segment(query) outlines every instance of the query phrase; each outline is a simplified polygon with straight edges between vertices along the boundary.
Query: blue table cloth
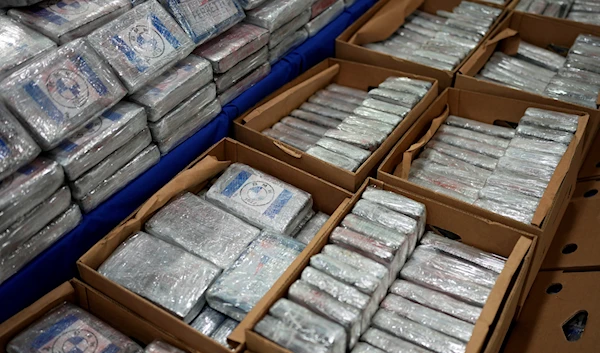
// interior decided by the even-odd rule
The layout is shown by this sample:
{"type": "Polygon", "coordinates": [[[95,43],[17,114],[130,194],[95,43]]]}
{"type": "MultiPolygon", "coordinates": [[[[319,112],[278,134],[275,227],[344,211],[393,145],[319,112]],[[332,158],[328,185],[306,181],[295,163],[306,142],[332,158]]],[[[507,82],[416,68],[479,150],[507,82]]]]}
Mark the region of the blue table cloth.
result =
{"type": "Polygon", "coordinates": [[[333,57],[335,49],[335,38],[371,7],[375,4],[377,0],[358,0],[316,35],[291,52],[274,65],[270,74],[223,108],[223,112],[204,128],[168,154],[162,157],[160,162],[90,213],[84,216],[81,224],[0,286],[0,323],[23,309],[65,281],[77,276],[76,261],[90,248],[186,166],[212,145],[228,135],[233,120],[267,96],[311,67],[328,57],[333,57]]]}

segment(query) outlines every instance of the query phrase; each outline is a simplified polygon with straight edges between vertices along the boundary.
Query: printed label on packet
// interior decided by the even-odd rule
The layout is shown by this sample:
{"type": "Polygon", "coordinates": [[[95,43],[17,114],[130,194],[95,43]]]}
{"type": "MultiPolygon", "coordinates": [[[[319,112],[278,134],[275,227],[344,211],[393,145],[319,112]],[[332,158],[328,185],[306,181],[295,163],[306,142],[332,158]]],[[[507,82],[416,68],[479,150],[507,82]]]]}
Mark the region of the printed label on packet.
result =
{"type": "Polygon", "coordinates": [[[7,144],[3,139],[0,139],[0,159],[5,159],[11,156],[11,150],[7,144]]]}
{"type": "Polygon", "coordinates": [[[90,326],[73,315],[69,315],[64,318],[45,330],[38,336],[35,339],[32,344],[34,349],[41,353],[115,353],[121,350],[120,348],[90,326]]]}
{"type": "Polygon", "coordinates": [[[38,17],[42,17],[48,21],[60,26],[68,22],[76,21],[80,18],[87,16],[91,13],[95,13],[102,9],[95,1],[87,0],[53,0],[41,5],[37,5],[32,9],[32,13],[38,17]]]}
{"type": "Polygon", "coordinates": [[[197,35],[202,35],[202,32],[207,31],[219,24],[234,16],[239,11],[234,2],[230,0],[204,0],[199,5],[197,1],[180,2],[180,9],[186,18],[190,19],[193,23],[192,27],[197,35]]]}

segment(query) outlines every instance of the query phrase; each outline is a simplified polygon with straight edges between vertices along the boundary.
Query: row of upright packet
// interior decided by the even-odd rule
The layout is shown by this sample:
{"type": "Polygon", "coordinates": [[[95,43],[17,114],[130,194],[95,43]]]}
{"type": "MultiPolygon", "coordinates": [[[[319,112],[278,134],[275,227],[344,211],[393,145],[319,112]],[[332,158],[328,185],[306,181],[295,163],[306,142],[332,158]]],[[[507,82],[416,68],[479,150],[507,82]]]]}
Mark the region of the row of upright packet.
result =
{"type": "Polygon", "coordinates": [[[515,8],[516,11],[527,12],[551,17],[562,18],[578,22],[586,23],[594,25],[600,25],[600,1],[594,0],[521,0],[515,8]]]}

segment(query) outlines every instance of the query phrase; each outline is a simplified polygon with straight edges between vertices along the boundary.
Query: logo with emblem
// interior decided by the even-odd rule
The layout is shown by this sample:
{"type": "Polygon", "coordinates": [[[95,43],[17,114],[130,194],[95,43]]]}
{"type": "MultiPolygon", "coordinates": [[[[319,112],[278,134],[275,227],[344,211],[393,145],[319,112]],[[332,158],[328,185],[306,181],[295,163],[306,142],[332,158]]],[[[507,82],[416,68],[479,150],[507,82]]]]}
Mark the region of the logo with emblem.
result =
{"type": "Polygon", "coordinates": [[[61,69],[51,73],[46,82],[46,87],[52,100],[63,107],[72,108],[80,108],[87,103],[89,96],[88,85],[83,77],[77,73],[66,69],[61,69]]]}
{"type": "Polygon", "coordinates": [[[89,9],[89,4],[87,0],[51,0],[48,4],[48,10],[56,13],[62,15],[78,15],[86,13],[89,9]]]}
{"type": "Polygon", "coordinates": [[[262,206],[266,205],[272,201],[274,197],[274,191],[273,187],[269,184],[264,182],[260,182],[252,181],[243,186],[240,192],[240,197],[242,201],[249,205],[254,206],[262,206]]]}
{"type": "Polygon", "coordinates": [[[57,338],[52,346],[52,353],[92,353],[96,351],[98,347],[98,339],[94,333],[85,329],[78,329],[65,332],[57,338]]]}
{"type": "Polygon", "coordinates": [[[129,31],[129,41],[132,48],[141,56],[149,58],[156,58],[161,56],[165,50],[165,45],[163,39],[157,31],[149,28],[145,25],[136,25],[129,31]]]}

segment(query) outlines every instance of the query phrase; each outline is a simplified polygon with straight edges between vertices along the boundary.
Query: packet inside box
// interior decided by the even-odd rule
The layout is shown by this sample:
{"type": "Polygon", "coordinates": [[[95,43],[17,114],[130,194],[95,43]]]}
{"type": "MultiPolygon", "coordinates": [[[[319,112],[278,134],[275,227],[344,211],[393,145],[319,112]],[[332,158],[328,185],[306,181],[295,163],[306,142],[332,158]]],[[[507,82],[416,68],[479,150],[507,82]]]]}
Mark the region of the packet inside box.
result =
{"type": "Polygon", "coordinates": [[[256,148],[283,161],[351,191],[355,191],[376,167],[393,146],[436,97],[437,87],[437,82],[432,79],[373,66],[338,60],[330,60],[319,65],[322,69],[313,76],[302,81],[237,120],[234,125],[236,138],[252,147],[256,148]],[[333,83],[365,91],[376,87],[389,77],[406,77],[429,82],[433,84],[427,93],[410,111],[393,130],[379,147],[353,172],[335,166],[292,147],[266,135],[260,132],[271,127],[299,107],[318,91],[333,83]]]}
{"type": "MultiPolygon", "coordinates": [[[[233,140],[226,138],[215,145],[201,156],[148,200],[141,208],[99,242],[78,261],[78,267],[83,280],[154,324],[170,332],[176,332],[177,337],[192,348],[214,352],[225,352],[230,351],[213,339],[204,335],[164,309],[128,290],[100,274],[99,268],[124,241],[143,228],[145,224],[150,219],[174,197],[186,191],[197,193],[205,187],[233,163],[241,163],[272,176],[312,195],[313,209],[331,216],[312,240],[287,268],[272,287],[278,287],[282,281],[303,265],[314,252],[316,245],[326,230],[335,221],[351,194],[342,189],[283,163],[233,140]]],[[[250,310],[229,337],[229,344],[237,351],[244,351],[244,329],[254,324],[255,317],[254,310],[250,310]]],[[[268,292],[254,307],[258,307],[262,301],[267,300],[268,292]]],[[[263,266],[269,266],[267,261],[263,266]]]]}
{"type": "MultiPolygon", "coordinates": [[[[336,56],[340,58],[379,66],[434,78],[439,82],[440,90],[451,87],[456,74],[461,66],[477,48],[471,50],[460,63],[451,70],[442,70],[386,54],[363,47],[364,44],[379,42],[387,39],[404,23],[406,18],[417,9],[430,14],[435,14],[439,10],[451,12],[460,4],[462,0],[418,0],[402,1],[392,0],[387,2],[383,1],[377,4],[361,17],[351,26],[346,29],[336,40],[336,56]]],[[[504,11],[495,20],[480,43],[484,41],[505,16],[504,11]]],[[[473,2],[498,8],[498,5],[477,1],[473,2]]]]}
{"type": "MultiPolygon", "coordinates": [[[[466,352],[498,352],[515,312],[531,257],[532,241],[516,230],[508,230],[498,223],[487,223],[481,218],[442,204],[432,199],[419,198],[419,202],[425,204],[427,217],[427,231],[443,231],[435,221],[430,221],[430,216],[437,218],[443,215],[456,221],[451,224],[450,231],[461,238],[463,243],[479,248],[494,249],[493,253],[507,258],[504,268],[500,273],[481,312],[480,318],[476,320],[472,335],[466,344],[466,352]],[[490,236],[502,240],[492,245],[490,236]]],[[[346,217],[360,201],[367,189],[372,191],[373,187],[405,196],[410,199],[414,199],[414,194],[405,191],[376,180],[370,178],[363,185],[342,213],[342,217],[346,217]]],[[[246,334],[248,350],[259,352],[290,352],[265,338],[256,332],[248,330],[246,334]]],[[[288,278],[284,286],[273,290],[268,303],[264,302],[259,313],[261,318],[268,314],[272,305],[281,298],[285,297],[293,283],[297,287],[299,275],[288,278]]],[[[334,228],[329,228],[327,236],[320,239],[319,250],[326,249],[333,245],[326,245],[332,238],[328,239],[334,228]]],[[[304,270],[302,274],[303,281],[306,274],[304,270]]],[[[321,301],[315,298],[315,303],[321,301]]],[[[369,338],[363,337],[369,343],[369,338]]],[[[315,265],[311,260],[311,266],[315,265]]],[[[336,225],[340,225],[340,220],[336,225]]]]}

